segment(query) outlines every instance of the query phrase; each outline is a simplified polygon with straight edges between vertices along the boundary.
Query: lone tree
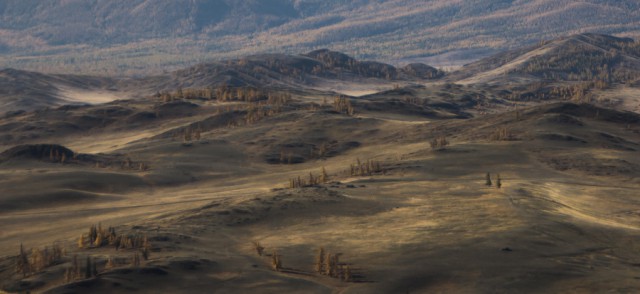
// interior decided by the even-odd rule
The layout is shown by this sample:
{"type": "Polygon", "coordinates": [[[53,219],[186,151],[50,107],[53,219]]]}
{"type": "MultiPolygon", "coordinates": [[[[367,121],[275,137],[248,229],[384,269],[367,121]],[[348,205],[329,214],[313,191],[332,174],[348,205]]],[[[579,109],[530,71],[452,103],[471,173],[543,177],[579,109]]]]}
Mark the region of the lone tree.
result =
{"type": "Polygon", "coordinates": [[[320,181],[323,183],[324,183],[328,182],[329,178],[329,177],[326,171],[325,167],[322,167],[322,169],[320,181]]]}
{"type": "Polygon", "coordinates": [[[252,241],[252,244],[256,252],[259,256],[263,256],[265,248],[261,245],[259,241],[252,241]]]}
{"type": "Polygon", "coordinates": [[[276,252],[273,253],[272,256],[271,264],[274,271],[280,271],[282,268],[281,256],[276,252]]]}
{"type": "Polygon", "coordinates": [[[85,278],[88,279],[92,277],[93,276],[92,265],[91,259],[88,255],[86,258],[85,274],[85,278]]]}
{"type": "Polygon", "coordinates": [[[344,270],[343,277],[343,281],[347,282],[351,282],[352,280],[352,275],[351,270],[349,266],[346,266],[344,270]]]}
{"type": "Polygon", "coordinates": [[[22,273],[23,277],[26,277],[30,270],[30,266],[28,257],[23,245],[24,244],[20,244],[20,253],[18,257],[16,266],[16,270],[18,273],[22,273]]]}
{"type": "Polygon", "coordinates": [[[316,257],[315,266],[315,271],[318,273],[322,274],[324,271],[324,265],[325,255],[325,251],[323,247],[321,247],[318,251],[318,253],[316,257]]]}
{"type": "Polygon", "coordinates": [[[491,176],[489,172],[487,172],[486,177],[486,181],[485,185],[490,186],[492,186],[491,176]]]}
{"type": "Polygon", "coordinates": [[[498,189],[500,189],[502,185],[501,180],[500,174],[497,174],[496,185],[498,189]]]}

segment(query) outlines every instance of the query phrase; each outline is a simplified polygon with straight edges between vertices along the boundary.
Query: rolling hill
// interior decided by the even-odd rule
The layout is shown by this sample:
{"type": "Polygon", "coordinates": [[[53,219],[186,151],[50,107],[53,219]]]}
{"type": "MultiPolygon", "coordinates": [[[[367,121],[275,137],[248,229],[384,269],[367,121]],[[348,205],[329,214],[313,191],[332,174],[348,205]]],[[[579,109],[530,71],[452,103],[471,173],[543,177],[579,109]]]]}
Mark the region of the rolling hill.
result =
{"type": "Polygon", "coordinates": [[[13,111],[0,116],[0,292],[17,293],[207,293],[213,291],[233,293],[562,293],[639,292],[638,253],[640,162],[640,90],[637,86],[637,41],[598,34],[577,34],[500,53],[446,74],[421,62],[399,67],[380,62],[363,61],[339,52],[323,49],[299,55],[265,53],[204,63],[165,73],[134,77],[49,74],[13,69],[0,70],[0,88],[4,109],[27,106],[27,111],[13,111]],[[365,86],[376,93],[350,95],[335,93],[339,85],[349,89],[365,86]]]}
{"type": "Polygon", "coordinates": [[[392,83],[403,83],[434,80],[442,77],[445,73],[430,66],[419,63],[413,63],[400,68],[378,62],[357,60],[345,54],[321,48],[303,55],[263,54],[216,62],[205,63],[161,75],[153,75],[135,78],[122,78],[79,75],[48,74],[12,69],[0,70],[0,101],[3,111],[33,110],[70,104],[103,103],[119,99],[136,99],[145,98],[160,92],[173,92],[180,88],[192,88],[196,89],[213,88],[224,85],[232,87],[274,88],[289,90],[300,89],[338,90],[337,84],[354,85],[375,85],[369,87],[392,87],[392,83]]]}
{"type": "Polygon", "coordinates": [[[632,39],[590,33],[563,37],[495,54],[464,66],[453,72],[447,73],[422,63],[413,63],[399,67],[380,62],[358,60],[346,54],[326,49],[321,49],[299,55],[275,54],[262,54],[232,59],[204,63],[162,74],[124,78],[78,75],[47,74],[10,69],[0,71],[0,100],[5,111],[32,110],[69,104],[100,103],[120,99],[139,99],[183,89],[198,90],[223,86],[306,91],[334,92],[359,96],[411,84],[422,84],[434,89],[440,88],[442,83],[454,83],[464,85],[477,85],[481,88],[491,86],[498,97],[510,100],[536,100],[597,99],[595,92],[622,86],[623,97],[614,97],[615,103],[628,105],[640,80],[640,43],[632,39]]]}

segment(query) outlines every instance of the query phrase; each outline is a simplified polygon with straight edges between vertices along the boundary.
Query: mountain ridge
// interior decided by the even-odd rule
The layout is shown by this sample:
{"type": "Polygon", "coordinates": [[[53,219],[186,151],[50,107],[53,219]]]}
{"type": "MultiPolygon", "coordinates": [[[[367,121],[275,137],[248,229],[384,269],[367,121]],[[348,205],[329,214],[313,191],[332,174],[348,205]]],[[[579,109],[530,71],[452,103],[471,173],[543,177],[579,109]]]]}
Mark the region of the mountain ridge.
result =
{"type": "Polygon", "coordinates": [[[104,74],[145,74],[152,70],[156,72],[170,71],[210,60],[223,60],[264,53],[282,53],[291,54],[325,48],[346,53],[360,59],[373,59],[395,64],[404,64],[408,61],[455,51],[465,52],[466,58],[477,59],[484,54],[514,48],[565,35],[589,32],[633,36],[640,35],[637,25],[640,20],[640,4],[632,0],[615,1],[593,0],[580,2],[543,0],[530,3],[523,1],[494,1],[489,4],[470,0],[454,2],[402,0],[374,1],[340,1],[324,2],[313,0],[230,1],[224,0],[95,1],[90,3],[78,0],[28,1],[8,0],[0,3],[0,51],[5,52],[0,58],[0,66],[49,72],[104,74]],[[60,21],[73,14],[73,21],[60,21]]]}

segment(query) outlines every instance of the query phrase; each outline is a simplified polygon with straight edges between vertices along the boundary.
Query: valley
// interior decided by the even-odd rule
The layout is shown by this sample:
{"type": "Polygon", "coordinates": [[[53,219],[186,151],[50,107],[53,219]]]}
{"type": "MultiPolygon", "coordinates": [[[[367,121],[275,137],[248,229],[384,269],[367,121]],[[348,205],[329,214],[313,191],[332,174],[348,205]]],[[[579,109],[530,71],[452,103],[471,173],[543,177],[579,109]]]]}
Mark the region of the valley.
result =
{"type": "Polygon", "coordinates": [[[165,74],[123,78],[38,73],[19,70],[3,70],[1,100],[7,111],[0,119],[0,290],[11,293],[183,293],[206,292],[235,293],[481,293],[637,292],[640,287],[639,246],[640,113],[637,109],[639,42],[605,35],[581,34],[498,53],[448,73],[418,62],[404,67],[359,60],[335,51],[319,50],[297,55],[263,54],[198,65],[165,74]],[[590,62],[568,62],[583,57],[590,62]]]}

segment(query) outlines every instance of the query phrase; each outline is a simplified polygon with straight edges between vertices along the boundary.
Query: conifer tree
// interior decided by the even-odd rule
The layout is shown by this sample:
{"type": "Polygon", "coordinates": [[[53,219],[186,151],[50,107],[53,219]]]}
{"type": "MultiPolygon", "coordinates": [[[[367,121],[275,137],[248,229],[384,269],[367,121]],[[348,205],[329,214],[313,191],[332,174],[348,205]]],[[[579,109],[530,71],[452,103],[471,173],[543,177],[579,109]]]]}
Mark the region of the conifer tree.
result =
{"type": "Polygon", "coordinates": [[[318,249],[318,254],[316,255],[315,266],[315,271],[322,274],[324,270],[325,251],[323,247],[322,247],[318,249]]]}
{"type": "Polygon", "coordinates": [[[490,186],[492,186],[492,183],[490,174],[489,171],[486,175],[486,181],[485,185],[490,186]]]}
{"type": "Polygon", "coordinates": [[[27,277],[26,276],[29,271],[30,266],[27,254],[24,248],[23,244],[20,244],[20,251],[17,262],[16,271],[23,274],[23,277],[27,277]]]}
{"type": "Polygon", "coordinates": [[[329,179],[328,175],[326,171],[325,167],[322,167],[321,180],[322,183],[327,183],[329,179]]]}
{"type": "Polygon", "coordinates": [[[85,240],[84,234],[80,234],[82,235],[80,236],[77,243],[79,249],[80,248],[84,248],[85,240]]]}
{"type": "Polygon", "coordinates": [[[91,260],[89,256],[87,256],[86,260],[85,277],[87,279],[91,278],[92,276],[92,267],[91,260]]]}
{"type": "Polygon", "coordinates": [[[352,278],[352,275],[351,270],[349,266],[346,266],[344,270],[343,280],[346,282],[351,282],[352,278]]]}
{"type": "Polygon", "coordinates": [[[96,259],[92,260],[91,265],[92,265],[91,270],[92,277],[96,277],[98,274],[97,265],[95,261],[95,260],[96,259]]]}
{"type": "Polygon", "coordinates": [[[277,251],[272,254],[272,258],[271,263],[273,270],[278,271],[282,268],[282,264],[280,255],[278,255],[277,251]]]}

